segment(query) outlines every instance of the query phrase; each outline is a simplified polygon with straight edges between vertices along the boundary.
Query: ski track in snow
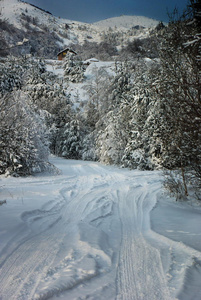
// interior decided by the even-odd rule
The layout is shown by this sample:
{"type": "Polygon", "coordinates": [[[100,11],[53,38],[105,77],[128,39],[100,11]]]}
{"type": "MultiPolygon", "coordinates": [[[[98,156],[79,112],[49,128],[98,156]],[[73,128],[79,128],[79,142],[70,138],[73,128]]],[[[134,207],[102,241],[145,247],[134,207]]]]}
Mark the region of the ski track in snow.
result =
{"type": "Polygon", "coordinates": [[[150,214],[157,202],[161,187],[159,172],[146,172],[122,170],[111,167],[106,167],[94,162],[69,161],[56,158],[52,158],[53,162],[63,171],[62,175],[52,176],[43,176],[18,179],[14,178],[2,179],[3,190],[2,197],[7,197],[7,205],[0,206],[0,300],[7,300],[77,299],[156,300],[178,299],[201,299],[201,295],[199,291],[199,279],[194,286],[194,296],[190,298],[188,282],[192,283],[193,278],[201,279],[201,256],[200,252],[152,231],[150,227],[150,214]]]}

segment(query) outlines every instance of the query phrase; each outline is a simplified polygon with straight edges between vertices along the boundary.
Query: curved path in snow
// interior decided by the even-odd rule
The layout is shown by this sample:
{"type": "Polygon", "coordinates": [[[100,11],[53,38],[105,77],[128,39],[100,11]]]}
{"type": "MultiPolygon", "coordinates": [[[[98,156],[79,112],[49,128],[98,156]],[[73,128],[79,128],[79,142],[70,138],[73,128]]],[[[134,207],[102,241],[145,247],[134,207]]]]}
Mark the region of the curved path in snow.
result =
{"type": "MultiPolygon", "coordinates": [[[[151,225],[150,215],[161,196],[161,176],[159,172],[146,172],[122,170],[112,167],[105,167],[98,163],[67,160],[52,158],[53,163],[62,170],[62,174],[23,178],[1,178],[2,186],[1,199],[7,199],[7,204],[0,207],[0,300],[59,299],[90,299],[155,300],[178,299],[201,299],[201,294],[199,290],[199,281],[201,277],[201,252],[191,247],[160,232],[151,230],[151,225]],[[197,278],[191,290],[186,279],[191,283],[193,278],[197,278]]],[[[163,223],[163,219],[158,216],[158,220],[163,223]]]]}

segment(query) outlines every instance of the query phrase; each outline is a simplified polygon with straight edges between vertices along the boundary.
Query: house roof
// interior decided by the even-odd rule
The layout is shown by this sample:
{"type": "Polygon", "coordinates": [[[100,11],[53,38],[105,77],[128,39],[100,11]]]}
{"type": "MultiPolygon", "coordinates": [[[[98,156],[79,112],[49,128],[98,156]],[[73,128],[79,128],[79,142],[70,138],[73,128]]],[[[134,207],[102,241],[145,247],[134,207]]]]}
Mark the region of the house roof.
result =
{"type": "Polygon", "coordinates": [[[64,52],[70,52],[76,55],[78,54],[73,50],[70,48],[68,47],[60,51],[57,55],[57,56],[64,52]]]}

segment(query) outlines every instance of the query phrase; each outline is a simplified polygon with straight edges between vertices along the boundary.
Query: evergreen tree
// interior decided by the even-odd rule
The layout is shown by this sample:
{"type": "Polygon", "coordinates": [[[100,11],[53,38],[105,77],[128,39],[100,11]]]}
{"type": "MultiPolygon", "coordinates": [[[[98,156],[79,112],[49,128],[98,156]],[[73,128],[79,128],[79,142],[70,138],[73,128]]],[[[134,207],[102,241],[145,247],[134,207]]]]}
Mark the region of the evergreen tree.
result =
{"type": "Polygon", "coordinates": [[[85,69],[83,62],[78,57],[71,53],[68,53],[65,58],[63,67],[64,69],[64,79],[67,81],[75,83],[83,82],[85,69]]]}
{"type": "Polygon", "coordinates": [[[85,134],[82,141],[82,148],[81,150],[82,160],[93,161],[99,160],[98,159],[95,146],[95,133],[94,131],[92,132],[85,133],[85,134]]]}
{"type": "Polygon", "coordinates": [[[155,153],[158,146],[154,137],[155,128],[155,122],[152,121],[155,119],[154,113],[155,115],[154,105],[155,107],[155,101],[150,92],[150,88],[149,83],[150,80],[149,75],[150,65],[146,65],[143,61],[139,61],[136,63],[134,72],[132,75],[132,86],[129,91],[124,97],[125,101],[121,104],[123,105],[122,110],[121,110],[127,118],[128,125],[127,128],[127,142],[122,159],[123,167],[146,169],[152,169],[158,166],[159,162],[156,159],[155,153]]]}
{"type": "Polygon", "coordinates": [[[63,130],[63,134],[60,141],[60,146],[61,150],[59,151],[63,157],[70,159],[81,159],[81,158],[82,138],[80,124],[78,120],[71,120],[70,122],[65,125],[63,130]]]}

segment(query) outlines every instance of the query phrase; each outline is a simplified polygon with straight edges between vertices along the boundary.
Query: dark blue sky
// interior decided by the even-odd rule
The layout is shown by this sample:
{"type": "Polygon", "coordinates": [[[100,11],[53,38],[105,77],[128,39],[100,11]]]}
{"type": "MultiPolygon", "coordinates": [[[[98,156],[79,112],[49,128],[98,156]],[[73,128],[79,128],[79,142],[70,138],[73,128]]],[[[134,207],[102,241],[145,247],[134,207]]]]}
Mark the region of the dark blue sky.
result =
{"type": "Polygon", "coordinates": [[[52,13],[53,15],[62,17],[67,19],[91,23],[97,21],[112,17],[123,15],[139,15],[153,18],[162,21],[168,21],[167,11],[172,12],[176,6],[181,13],[186,6],[189,0],[26,0],[26,1],[46,10],[52,13]]]}

